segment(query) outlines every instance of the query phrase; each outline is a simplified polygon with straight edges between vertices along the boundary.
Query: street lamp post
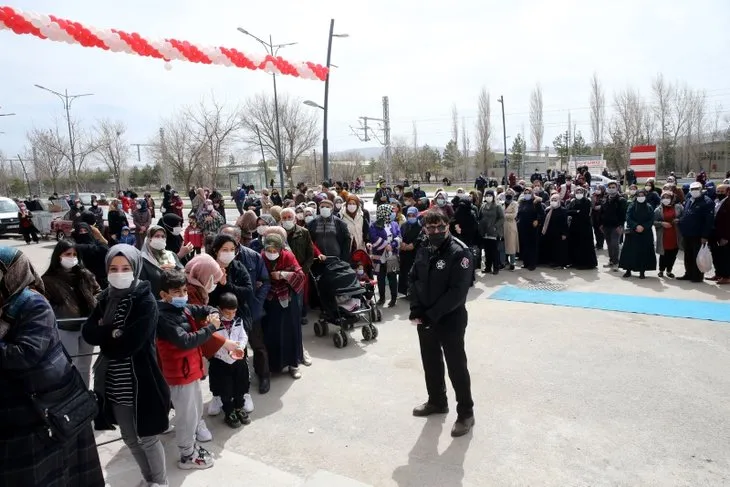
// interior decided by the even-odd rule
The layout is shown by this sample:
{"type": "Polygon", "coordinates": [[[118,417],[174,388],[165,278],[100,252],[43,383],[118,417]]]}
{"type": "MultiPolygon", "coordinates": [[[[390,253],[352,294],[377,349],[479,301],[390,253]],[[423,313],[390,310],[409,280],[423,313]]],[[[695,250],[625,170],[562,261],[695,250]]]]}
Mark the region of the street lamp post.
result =
{"type": "Polygon", "coordinates": [[[38,88],[51,93],[59,97],[63,103],[66,114],[66,118],[68,131],[70,152],[70,160],[73,173],[76,192],[78,194],[80,189],[79,186],[78,173],[76,165],[76,161],[75,144],[70,116],[70,110],[72,102],[76,99],[81,97],[92,96],[92,93],[73,95],[69,95],[67,89],[63,94],[47,88],[36,83],[34,86],[38,88]]]}
{"type": "Polygon", "coordinates": [[[508,185],[508,180],[507,176],[508,168],[507,145],[506,125],[505,120],[505,115],[504,100],[502,95],[498,100],[501,105],[503,128],[504,155],[504,177],[505,185],[508,185]]]}
{"type": "MultiPolygon", "coordinates": [[[[278,97],[276,79],[276,74],[272,72],[274,94],[275,110],[276,136],[277,138],[276,145],[277,149],[278,169],[280,181],[280,187],[282,195],[285,191],[284,176],[284,166],[283,155],[281,145],[280,127],[279,116],[278,97]]],[[[268,43],[240,27],[236,30],[256,40],[263,45],[267,53],[272,56],[276,56],[280,48],[297,44],[296,42],[280,44],[273,44],[272,37],[271,35],[268,43]]]]}

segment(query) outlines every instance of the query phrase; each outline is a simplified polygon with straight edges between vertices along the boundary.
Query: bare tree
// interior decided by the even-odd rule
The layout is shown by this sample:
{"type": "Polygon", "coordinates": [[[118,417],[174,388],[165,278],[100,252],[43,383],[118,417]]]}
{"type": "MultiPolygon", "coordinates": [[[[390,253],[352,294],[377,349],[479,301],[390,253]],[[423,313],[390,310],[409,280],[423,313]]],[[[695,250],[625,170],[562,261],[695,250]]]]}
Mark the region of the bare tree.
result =
{"type": "Polygon", "coordinates": [[[126,127],[124,123],[120,121],[112,121],[108,119],[103,119],[98,122],[96,129],[96,136],[98,148],[96,155],[98,159],[105,165],[114,181],[116,192],[120,191],[122,186],[122,180],[128,161],[131,157],[131,147],[125,137],[126,127]]]}
{"type": "Polygon", "coordinates": [[[543,102],[543,96],[541,86],[537,84],[531,95],[530,102],[530,114],[529,114],[531,133],[531,143],[535,150],[539,150],[542,146],[544,135],[543,102]]]}
{"type": "Polygon", "coordinates": [[[471,142],[467,127],[465,117],[462,120],[462,149],[461,151],[463,159],[464,179],[468,179],[468,170],[470,158],[471,148],[471,142]]]}
{"type": "Polygon", "coordinates": [[[696,137],[695,136],[696,149],[692,151],[692,152],[687,162],[695,161],[702,150],[702,146],[705,141],[705,135],[708,129],[707,110],[707,101],[706,92],[703,90],[699,90],[693,95],[692,112],[692,116],[696,137]]]}
{"type": "Polygon", "coordinates": [[[663,170],[667,171],[666,160],[666,155],[668,147],[667,140],[670,131],[671,119],[671,103],[674,96],[674,88],[672,84],[665,81],[663,74],[659,73],[652,82],[653,102],[653,109],[654,115],[659,125],[658,130],[659,130],[660,148],[659,152],[660,166],[663,170]]]}
{"type": "Polygon", "coordinates": [[[452,140],[458,143],[459,138],[458,119],[458,112],[456,104],[452,104],[452,119],[451,136],[451,140],[452,140]]]}
{"type": "Polygon", "coordinates": [[[61,134],[57,123],[54,136],[50,140],[55,143],[55,150],[62,153],[68,162],[70,170],[70,176],[77,193],[81,190],[80,174],[83,170],[86,159],[97,150],[97,144],[90,134],[84,130],[77,119],[71,122],[71,132],[72,138],[70,142],[64,134],[61,134]],[[72,152],[74,155],[73,159],[71,156],[72,152]]]}
{"type": "Polygon", "coordinates": [[[603,146],[603,141],[606,118],[605,103],[605,95],[604,90],[596,73],[594,73],[591,79],[591,97],[590,101],[591,121],[591,127],[593,139],[593,147],[599,149],[603,146]]]}
{"type": "Polygon", "coordinates": [[[63,153],[57,148],[64,143],[59,137],[58,130],[48,130],[32,129],[26,136],[31,147],[35,153],[36,175],[37,179],[46,179],[50,181],[54,193],[58,193],[58,182],[67,172],[69,163],[63,153]]]}
{"type": "Polygon", "coordinates": [[[614,94],[614,104],[615,110],[614,117],[615,133],[620,133],[622,139],[626,144],[625,149],[628,151],[641,140],[642,130],[644,118],[644,108],[638,91],[630,87],[614,94]]]}
{"type": "Polygon", "coordinates": [[[480,92],[478,100],[478,111],[476,127],[476,154],[475,163],[482,171],[487,171],[489,162],[491,159],[491,149],[490,145],[492,133],[491,120],[490,93],[483,87],[480,92]]]}
{"type": "MultiPolygon", "coordinates": [[[[283,170],[290,185],[293,186],[292,170],[301,156],[311,150],[319,142],[320,134],[317,115],[314,111],[302,109],[303,105],[299,99],[290,98],[286,95],[278,96],[281,133],[281,150],[284,161],[283,170]]],[[[275,106],[273,96],[260,94],[248,99],[240,114],[242,126],[246,134],[245,140],[250,146],[259,144],[257,129],[258,128],[264,150],[279,161],[279,148],[277,142],[277,136],[275,116],[275,106]]]]}
{"type": "Polygon", "coordinates": [[[235,141],[238,132],[242,127],[239,107],[228,110],[212,96],[211,103],[207,102],[205,98],[201,100],[197,106],[186,108],[186,114],[196,127],[202,143],[206,146],[207,156],[204,161],[203,176],[212,187],[217,186],[219,169],[229,161],[229,153],[231,146],[235,141]]]}
{"type": "Polygon", "coordinates": [[[161,135],[150,142],[154,158],[162,165],[170,169],[174,179],[179,182],[184,184],[186,189],[190,187],[194,175],[204,163],[206,148],[206,144],[201,139],[194,123],[188,118],[184,112],[180,112],[163,121],[161,135]]]}
{"type": "MultiPolygon", "coordinates": [[[[420,160],[421,155],[418,144],[418,133],[417,126],[415,121],[413,121],[413,137],[412,142],[413,146],[411,156],[413,161],[411,165],[414,171],[418,172],[421,165],[420,160]]],[[[406,174],[406,178],[412,176],[412,174],[406,174]]]]}

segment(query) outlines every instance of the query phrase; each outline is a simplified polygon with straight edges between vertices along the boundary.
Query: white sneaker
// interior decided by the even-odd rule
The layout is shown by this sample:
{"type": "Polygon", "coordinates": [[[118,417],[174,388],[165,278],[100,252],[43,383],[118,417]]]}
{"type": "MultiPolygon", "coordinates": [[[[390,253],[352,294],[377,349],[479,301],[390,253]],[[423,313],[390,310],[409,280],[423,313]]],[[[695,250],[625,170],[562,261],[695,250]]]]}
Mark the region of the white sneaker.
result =
{"type": "Polygon", "coordinates": [[[244,404],[243,408],[246,413],[250,413],[254,411],[254,404],[252,398],[252,396],[248,393],[247,392],[244,396],[244,404]]]}
{"type": "Polygon", "coordinates": [[[204,420],[202,418],[198,424],[196,431],[196,435],[197,441],[202,442],[208,442],[212,441],[213,437],[204,420]]]}
{"type": "Polygon", "coordinates": [[[309,353],[305,348],[303,351],[303,358],[302,365],[307,366],[307,367],[312,365],[312,361],[311,357],[309,353]]]}
{"type": "Polygon", "coordinates": [[[221,413],[222,407],[222,399],[218,396],[214,396],[211,401],[208,405],[207,414],[210,416],[215,416],[221,413]]]}
{"type": "Polygon", "coordinates": [[[169,487],[169,484],[165,483],[165,484],[154,483],[150,483],[148,487],[169,487]]]}

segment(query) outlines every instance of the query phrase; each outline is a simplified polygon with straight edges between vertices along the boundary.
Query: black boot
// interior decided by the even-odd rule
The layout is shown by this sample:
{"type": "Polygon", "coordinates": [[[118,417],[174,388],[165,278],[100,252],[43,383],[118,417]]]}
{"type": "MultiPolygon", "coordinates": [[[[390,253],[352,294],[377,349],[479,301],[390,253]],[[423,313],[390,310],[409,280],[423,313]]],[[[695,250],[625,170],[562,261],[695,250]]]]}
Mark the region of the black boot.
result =
{"type": "Polygon", "coordinates": [[[475,423],[474,416],[463,418],[459,417],[454,424],[451,431],[451,437],[460,437],[466,435],[471,430],[475,423]]]}
{"type": "Polygon", "coordinates": [[[265,394],[269,392],[270,388],[270,381],[269,377],[261,377],[259,380],[259,393],[261,394],[265,394]]]}
{"type": "Polygon", "coordinates": [[[626,270],[622,277],[627,278],[631,277],[631,272],[630,270],[626,270]]]}
{"type": "Polygon", "coordinates": [[[433,414],[446,414],[450,411],[447,406],[441,406],[435,405],[427,402],[418,406],[413,409],[413,415],[417,417],[424,417],[429,416],[433,414]]]}

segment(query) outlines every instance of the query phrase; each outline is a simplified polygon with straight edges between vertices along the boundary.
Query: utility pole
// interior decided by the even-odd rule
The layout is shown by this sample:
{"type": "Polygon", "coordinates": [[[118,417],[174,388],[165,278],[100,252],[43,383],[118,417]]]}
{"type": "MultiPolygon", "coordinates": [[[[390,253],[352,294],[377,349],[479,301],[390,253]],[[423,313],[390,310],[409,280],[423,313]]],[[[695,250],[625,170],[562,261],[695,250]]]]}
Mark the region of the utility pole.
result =
{"type": "Polygon", "coordinates": [[[360,123],[360,128],[350,127],[354,135],[364,142],[370,140],[369,132],[384,146],[385,166],[385,174],[386,184],[390,184],[392,178],[391,169],[391,132],[389,110],[389,100],[388,96],[383,96],[382,100],[383,112],[382,118],[369,117],[363,116],[359,117],[360,123]],[[384,125],[377,131],[382,131],[383,135],[382,141],[373,129],[367,125],[369,121],[375,121],[380,122],[384,125]],[[358,132],[363,131],[364,135],[362,138],[358,132]]]}
{"type": "Polygon", "coordinates": [[[261,152],[263,169],[264,169],[264,175],[267,185],[269,180],[268,165],[266,159],[263,145],[262,140],[258,126],[257,125],[255,126],[261,152]]]}
{"type": "Polygon", "coordinates": [[[504,165],[504,176],[505,186],[508,185],[508,167],[507,144],[506,126],[505,111],[503,95],[501,95],[498,101],[501,105],[503,128],[504,159],[503,163],[504,165]]]}
{"type": "MultiPolygon", "coordinates": [[[[317,164],[316,149],[313,149],[313,156],[314,172],[314,176],[313,180],[316,184],[318,172],[317,168],[317,164]]],[[[324,156],[323,159],[324,161],[324,156]]]]}

